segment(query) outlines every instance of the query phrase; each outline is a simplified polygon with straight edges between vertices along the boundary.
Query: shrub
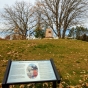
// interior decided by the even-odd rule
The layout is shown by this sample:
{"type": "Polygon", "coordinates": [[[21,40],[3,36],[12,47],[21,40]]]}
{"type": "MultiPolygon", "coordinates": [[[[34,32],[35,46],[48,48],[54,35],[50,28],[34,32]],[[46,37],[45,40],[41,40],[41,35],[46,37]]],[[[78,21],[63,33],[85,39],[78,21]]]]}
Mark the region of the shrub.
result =
{"type": "Polygon", "coordinates": [[[88,41],[88,36],[86,36],[86,41],[88,41]]]}
{"type": "Polygon", "coordinates": [[[82,37],[82,40],[85,41],[86,41],[87,36],[86,35],[85,33],[82,37]]]}

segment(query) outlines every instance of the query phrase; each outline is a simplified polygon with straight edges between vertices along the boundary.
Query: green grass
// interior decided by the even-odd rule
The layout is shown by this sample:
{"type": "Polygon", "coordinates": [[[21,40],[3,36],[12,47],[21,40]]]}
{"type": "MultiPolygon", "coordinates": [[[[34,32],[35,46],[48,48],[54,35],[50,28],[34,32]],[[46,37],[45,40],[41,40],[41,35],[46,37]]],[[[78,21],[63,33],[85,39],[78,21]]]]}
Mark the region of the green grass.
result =
{"type": "Polygon", "coordinates": [[[62,81],[61,81],[64,86],[67,85],[76,85],[80,84],[79,81],[80,80],[82,80],[84,82],[88,81],[88,78],[87,78],[84,80],[85,75],[88,76],[88,42],[81,41],[75,40],[69,40],[65,39],[61,40],[63,39],[56,40],[50,39],[52,40],[41,39],[43,40],[14,40],[12,41],[0,40],[0,71],[1,69],[0,74],[0,82],[2,82],[2,81],[7,64],[7,62],[9,59],[14,60],[47,60],[51,58],[53,58],[55,65],[57,69],[61,76],[62,81]]]}

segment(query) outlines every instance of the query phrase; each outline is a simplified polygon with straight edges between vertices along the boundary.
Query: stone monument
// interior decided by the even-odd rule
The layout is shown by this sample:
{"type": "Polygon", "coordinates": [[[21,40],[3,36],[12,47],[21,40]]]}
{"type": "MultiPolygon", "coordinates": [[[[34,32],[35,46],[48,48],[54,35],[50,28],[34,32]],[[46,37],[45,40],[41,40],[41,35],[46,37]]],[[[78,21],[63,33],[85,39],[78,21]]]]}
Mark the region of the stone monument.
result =
{"type": "Polygon", "coordinates": [[[49,39],[53,38],[53,33],[51,29],[49,28],[47,28],[45,34],[45,38],[51,38],[49,39]]]}

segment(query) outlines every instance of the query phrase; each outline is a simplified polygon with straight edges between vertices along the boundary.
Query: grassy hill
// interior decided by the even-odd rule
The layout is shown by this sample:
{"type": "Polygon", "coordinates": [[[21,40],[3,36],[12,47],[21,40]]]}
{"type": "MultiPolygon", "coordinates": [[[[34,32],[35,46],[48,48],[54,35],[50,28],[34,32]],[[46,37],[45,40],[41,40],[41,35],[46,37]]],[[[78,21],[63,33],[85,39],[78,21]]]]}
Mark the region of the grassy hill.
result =
{"type": "Polygon", "coordinates": [[[80,85],[84,88],[88,88],[87,86],[88,80],[88,42],[81,41],[75,40],[66,40],[62,39],[56,40],[50,39],[52,40],[41,39],[43,40],[14,40],[12,41],[0,40],[0,81],[1,83],[4,75],[5,69],[7,65],[7,62],[9,59],[14,60],[46,60],[52,58],[53,58],[55,64],[57,69],[61,76],[62,82],[61,80],[62,85],[66,88],[66,86],[71,85],[75,85],[73,86],[80,85]]]}

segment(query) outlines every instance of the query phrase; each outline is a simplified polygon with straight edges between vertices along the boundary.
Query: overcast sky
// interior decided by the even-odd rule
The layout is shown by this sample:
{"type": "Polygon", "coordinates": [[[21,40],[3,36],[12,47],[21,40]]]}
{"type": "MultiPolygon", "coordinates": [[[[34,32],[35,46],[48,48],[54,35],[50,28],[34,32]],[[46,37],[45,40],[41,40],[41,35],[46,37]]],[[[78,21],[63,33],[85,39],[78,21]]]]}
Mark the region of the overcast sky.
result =
{"type": "Polygon", "coordinates": [[[17,1],[22,1],[29,2],[33,4],[34,4],[35,0],[0,0],[0,9],[4,8],[6,4],[7,5],[12,5],[17,1]]]}

